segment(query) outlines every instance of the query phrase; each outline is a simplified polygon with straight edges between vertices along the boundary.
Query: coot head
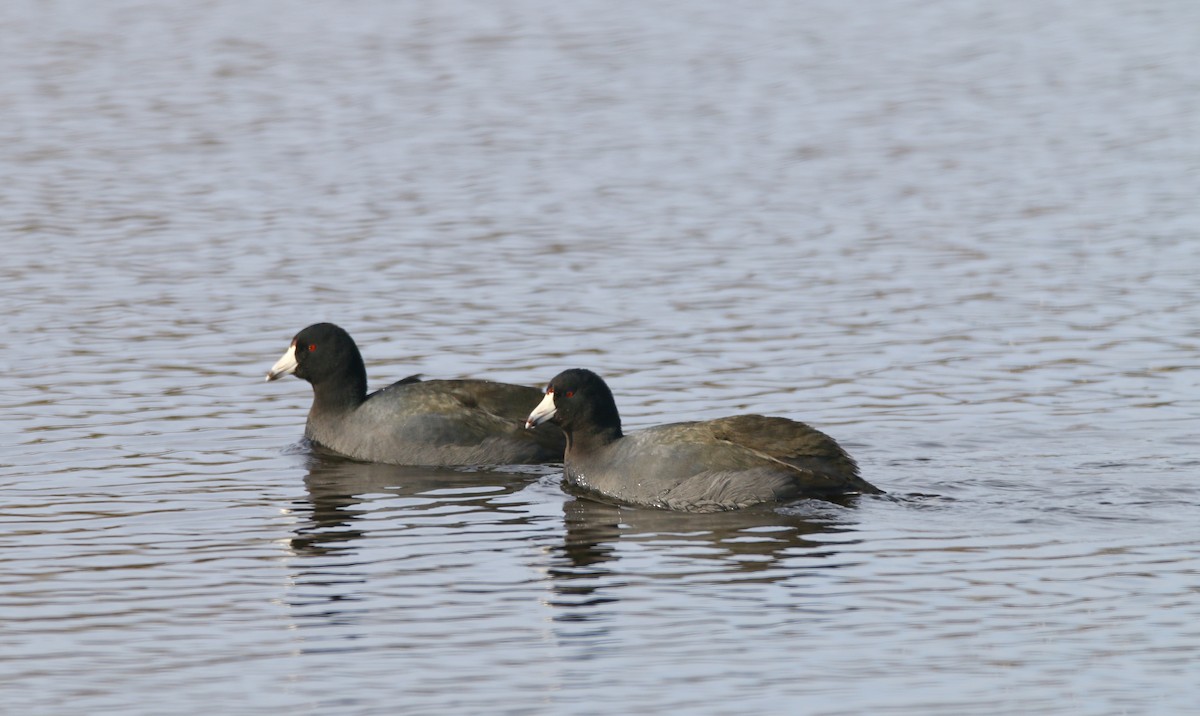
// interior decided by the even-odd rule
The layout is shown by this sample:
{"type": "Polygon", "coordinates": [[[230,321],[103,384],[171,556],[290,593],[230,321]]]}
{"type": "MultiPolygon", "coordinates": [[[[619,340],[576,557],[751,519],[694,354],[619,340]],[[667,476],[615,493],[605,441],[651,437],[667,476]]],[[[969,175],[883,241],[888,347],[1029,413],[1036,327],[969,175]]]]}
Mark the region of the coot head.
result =
{"type": "Polygon", "coordinates": [[[296,334],[286,352],[271,368],[266,377],[269,382],[285,375],[292,374],[309,382],[315,387],[331,382],[345,385],[355,392],[360,389],[365,395],[366,387],[365,367],[360,353],[354,341],[346,331],[331,323],[317,323],[309,326],[296,334]]]}
{"type": "Polygon", "coordinates": [[[542,401],[527,418],[526,427],[531,428],[546,422],[556,423],[566,432],[605,432],[614,433],[613,438],[621,435],[619,416],[613,396],[608,386],[597,374],[589,370],[576,368],[563,371],[551,380],[542,401]]]}

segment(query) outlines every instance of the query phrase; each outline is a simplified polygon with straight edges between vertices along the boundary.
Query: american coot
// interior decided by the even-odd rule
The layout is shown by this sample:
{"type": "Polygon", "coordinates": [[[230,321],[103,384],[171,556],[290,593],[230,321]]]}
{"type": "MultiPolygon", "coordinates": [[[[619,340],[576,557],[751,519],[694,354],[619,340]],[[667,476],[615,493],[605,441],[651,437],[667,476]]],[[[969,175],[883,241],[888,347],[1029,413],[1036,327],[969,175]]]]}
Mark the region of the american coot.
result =
{"type": "Polygon", "coordinates": [[[543,400],[529,416],[526,425],[530,429],[548,422],[560,425],[566,434],[565,479],[568,487],[595,498],[620,504],[696,512],[738,509],[755,504],[807,497],[828,498],[850,494],[882,492],[858,476],[857,464],[832,438],[805,424],[784,418],[747,415],[658,426],[624,435],[612,393],[601,377],[583,368],[561,372],[550,382],[543,400]]]}
{"type": "Polygon", "coordinates": [[[346,331],[331,323],[318,323],[299,331],[284,354],[267,373],[268,382],[290,373],[311,382],[315,396],[307,420],[305,437],[334,452],[363,461],[413,465],[530,464],[562,461],[565,438],[557,427],[531,432],[522,429],[522,421],[542,397],[540,389],[481,380],[421,380],[419,376],[409,377],[368,395],[366,371],[359,349],[346,331]]]}

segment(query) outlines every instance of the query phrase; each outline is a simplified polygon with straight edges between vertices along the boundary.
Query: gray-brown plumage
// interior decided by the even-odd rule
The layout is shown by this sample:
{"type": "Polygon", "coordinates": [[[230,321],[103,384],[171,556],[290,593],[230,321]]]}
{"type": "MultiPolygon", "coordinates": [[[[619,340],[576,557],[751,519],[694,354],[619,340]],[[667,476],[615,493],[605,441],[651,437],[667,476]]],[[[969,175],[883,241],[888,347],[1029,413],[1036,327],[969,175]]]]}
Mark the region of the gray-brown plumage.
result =
{"type": "Polygon", "coordinates": [[[547,422],[558,424],[567,435],[564,476],[568,487],[583,494],[620,504],[699,512],[737,509],[760,503],[784,501],[806,497],[829,498],[850,494],[882,492],[859,476],[856,463],[831,437],[805,424],[784,418],[747,415],[658,426],[625,435],[621,431],[619,415],[609,387],[594,372],[573,368],[557,375],[549,384],[545,397],[526,422],[530,428],[547,422]]]}
{"type": "Polygon", "coordinates": [[[523,419],[542,397],[540,389],[481,380],[423,380],[414,375],[368,395],[366,371],[359,350],[350,335],[334,324],[324,323],[311,325],[296,335],[287,351],[266,376],[269,381],[291,372],[313,384],[314,397],[304,435],[324,448],[362,461],[414,465],[532,464],[561,461],[565,438],[557,427],[531,432],[522,429],[523,419]]]}

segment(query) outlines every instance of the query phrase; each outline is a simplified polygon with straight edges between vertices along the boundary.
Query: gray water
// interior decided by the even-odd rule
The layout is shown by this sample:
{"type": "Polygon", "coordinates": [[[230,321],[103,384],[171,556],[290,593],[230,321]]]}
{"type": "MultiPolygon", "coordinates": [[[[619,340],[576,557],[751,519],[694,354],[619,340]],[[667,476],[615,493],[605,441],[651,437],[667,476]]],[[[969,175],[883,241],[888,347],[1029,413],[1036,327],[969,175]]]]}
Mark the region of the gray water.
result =
{"type": "Polygon", "coordinates": [[[5,714],[773,713],[837,714],[1186,713],[1200,701],[1200,455],[1195,434],[1200,414],[1200,4],[1191,1],[1005,2],[395,2],[11,0],[0,5],[0,290],[5,322],[0,348],[0,696],[5,714]],[[305,382],[261,380],[297,330],[320,319],[345,325],[363,348],[374,387],[414,373],[542,384],[564,367],[589,366],[609,379],[628,428],[751,411],[805,420],[838,437],[887,496],[715,515],[680,515],[609,507],[565,496],[556,469],[440,470],[364,465],[315,456],[300,440],[311,393],[305,382]]]}

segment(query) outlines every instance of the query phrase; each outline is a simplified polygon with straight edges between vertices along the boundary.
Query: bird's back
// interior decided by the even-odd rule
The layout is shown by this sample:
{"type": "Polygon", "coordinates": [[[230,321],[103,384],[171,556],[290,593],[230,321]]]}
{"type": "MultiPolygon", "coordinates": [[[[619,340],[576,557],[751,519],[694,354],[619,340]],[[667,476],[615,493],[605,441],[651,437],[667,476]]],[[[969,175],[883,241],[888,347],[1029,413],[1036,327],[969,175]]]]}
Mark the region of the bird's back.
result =
{"type": "Polygon", "coordinates": [[[397,464],[444,465],[541,463],[561,460],[564,440],[560,431],[552,425],[532,432],[523,429],[523,419],[541,398],[541,392],[534,388],[477,380],[441,380],[423,381],[410,378],[391,385],[368,396],[366,401],[350,412],[338,415],[310,417],[308,437],[335,451],[356,459],[397,464]]]}

